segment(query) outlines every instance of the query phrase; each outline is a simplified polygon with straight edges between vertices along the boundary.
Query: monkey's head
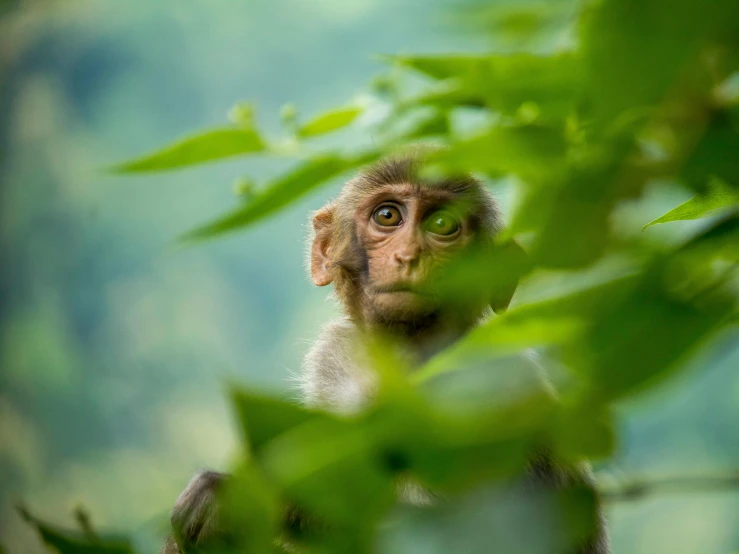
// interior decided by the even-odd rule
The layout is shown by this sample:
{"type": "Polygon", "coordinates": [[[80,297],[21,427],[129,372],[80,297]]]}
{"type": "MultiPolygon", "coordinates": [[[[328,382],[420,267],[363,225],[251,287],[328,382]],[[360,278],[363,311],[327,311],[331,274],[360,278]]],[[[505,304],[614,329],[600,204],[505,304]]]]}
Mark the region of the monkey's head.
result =
{"type": "Polygon", "coordinates": [[[479,317],[488,305],[498,312],[506,308],[515,289],[515,282],[484,292],[482,302],[462,307],[448,302],[437,293],[432,279],[439,269],[465,249],[482,244],[493,246],[493,238],[501,227],[501,217],[496,203],[488,191],[469,174],[432,182],[420,178],[422,159],[415,155],[384,160],[361,171],[358,176],[346,183],[338,198],[313,214],[314,236],[310,251],[310,269],[313,282],[318,286],[333,284],[350,317],[361,323],[391,325],[395,323],[423,327],[437,322],[441,317],[472,322],[479,317]]]}

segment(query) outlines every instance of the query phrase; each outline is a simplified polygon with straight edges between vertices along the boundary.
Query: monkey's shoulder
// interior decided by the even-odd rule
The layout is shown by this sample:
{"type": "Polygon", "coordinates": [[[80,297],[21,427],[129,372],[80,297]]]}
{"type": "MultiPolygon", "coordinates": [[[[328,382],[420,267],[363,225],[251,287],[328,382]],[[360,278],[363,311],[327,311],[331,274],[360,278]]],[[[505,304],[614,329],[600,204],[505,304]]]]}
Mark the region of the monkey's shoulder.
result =
{"type": "Polygon", "coordinates": [[[369,367],[367,350],[362,335],[353,323],[346,318],[342,318],[330,322],[323,326],[317,339],[304,358],[303,369],[299,379],[299,383],[304,402],[308,405],[319,406],[341,412],[356,411],[371,395],[375,386],[375,380],[369,367]]]}

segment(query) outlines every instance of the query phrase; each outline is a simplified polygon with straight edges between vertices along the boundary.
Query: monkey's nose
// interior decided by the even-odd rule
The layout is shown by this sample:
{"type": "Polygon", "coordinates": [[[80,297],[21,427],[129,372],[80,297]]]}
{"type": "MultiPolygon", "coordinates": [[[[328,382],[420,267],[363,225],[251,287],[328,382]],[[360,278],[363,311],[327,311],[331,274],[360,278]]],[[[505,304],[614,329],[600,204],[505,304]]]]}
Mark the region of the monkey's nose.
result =
{"type": "Polygon", "coordinates": [[[420,257],[420,249],[417,245],[400,250],[396,251],[394,255],[396,261],[401,265],[406,266],[410,266],[415,265],[418,261],[420,257]]]}

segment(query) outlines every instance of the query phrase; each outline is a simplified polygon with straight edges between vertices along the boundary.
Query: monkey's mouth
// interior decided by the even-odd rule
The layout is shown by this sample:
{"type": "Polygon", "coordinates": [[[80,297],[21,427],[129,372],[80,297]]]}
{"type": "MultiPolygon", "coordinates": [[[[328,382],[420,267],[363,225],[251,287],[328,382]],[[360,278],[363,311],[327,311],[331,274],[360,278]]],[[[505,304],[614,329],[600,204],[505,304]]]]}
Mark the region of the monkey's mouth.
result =
{"type": "Polygon", "coordinates": [[[431,298],[433,297],[432,291],[422,285],[404,282],[395,283],[384,285],[375,286],[375,292],[379,294],[384,293],[408,293],[431,298]]]}

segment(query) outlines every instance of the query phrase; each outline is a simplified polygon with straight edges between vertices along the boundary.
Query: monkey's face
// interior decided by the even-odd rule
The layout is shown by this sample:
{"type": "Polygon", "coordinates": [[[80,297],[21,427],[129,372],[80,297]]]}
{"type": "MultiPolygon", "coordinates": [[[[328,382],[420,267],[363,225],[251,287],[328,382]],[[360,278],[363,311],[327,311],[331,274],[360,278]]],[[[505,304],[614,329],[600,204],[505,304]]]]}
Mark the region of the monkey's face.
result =
{"type": "Polygon", "coordinates": [[[454,252],[468,244],[475,235],[462,206],[448,191],[408,184],[394,184],[380,188],[363,202],[355,212],[354,219],[358,242],[364,258],[360,274],[363,296],[361,306],[365,320],[400,321],[407,322],[433,315],[441,308],[441,302],[429,280],[434,270],[450,258],[454,252]]]}

